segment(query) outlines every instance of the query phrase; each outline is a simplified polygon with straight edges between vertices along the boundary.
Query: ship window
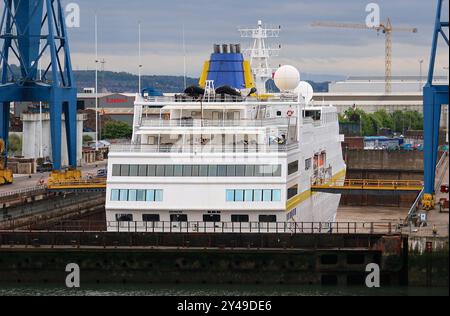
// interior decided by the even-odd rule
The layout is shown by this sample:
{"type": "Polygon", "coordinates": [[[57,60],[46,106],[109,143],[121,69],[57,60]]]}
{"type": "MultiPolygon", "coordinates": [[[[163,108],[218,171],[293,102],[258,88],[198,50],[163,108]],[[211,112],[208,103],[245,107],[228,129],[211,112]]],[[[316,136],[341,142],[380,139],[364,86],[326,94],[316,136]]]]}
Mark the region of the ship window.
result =
{"type": "Polygon", "coordinates": [[[184,214],[174,214],[170,215],[170,221],[173,222],[187,222],[188,220],[188,216],[184,214]]]}
{"type": "Polygon", "coordinates": [[[156,173],[156,165],[149,165],[147,171],[147,176],[152,177],[154,177],[156,173]]]}
{"type": "Polygon", "coordinates": [[[231,221],[234,223],[248,223],[249,221],[249,215],[231,215],[231,221]]]}
{"type": "Polygon", "coordinates": [[[218,168],[217,176],[220,177],[226,177],[227,175],[227,166],[225,165],[219,165],[218,168]]]}
{"type": "Polygon", "coordinates": [[[113,165],[112,177],[113,176],[121,176],[121,165],[113,165]]]}
{"type": "Polygon", "coordinates": [[[290,199],[294,197],[298,194],[298,185],[296,185],[288,189],[288,199],[290,199]]]}
{"type": "Polygon", "coordinates": [[[245,165],[237,165],[236,168],[236,174],[235,172],[236,177],[244,177],[245,175],[245,165]]]}
{"type": "Polygon", "coordinates": [[[121,171],[120,175],[124,177],[127,177],[129,174],[129,165],[121,165],[121,171]]]}
{"type": "Polygon", "coordinates": [[[199,175],[199,166],[197,165],[193,165],[192,168],[192,177],[198,177],[199,175]]]}
{"type": "Polygon", "coordinates": [[[203,222],[219,222],[221,221],[221,217],[220,215],[212,214],[206,214],[208,215],[203,215],[203,222]]]}
{"type": "Polygon", "coordinates": [[[255,166],[255,171],[254,176],[259,177],[265,176],[264,175],[264,166],[255,166]]]}
{"type": "Polygon", "coordinates": [[[236,175],[236,166],[234,165],[228,165],[227,168],[227,176],[230,177],[235,177],[236,175]]]}
{"type": "Polygon", "coordinates": [[[155,191],[153,190],[147,190],[146,193],[146,201],[151,202],[155,201],[155,191]]]}
{"type": "Polygon", "coordinates": [[[130,167],[129,176],[133,177],[137,177],[138,175],[138,165],[130,165],[130,167]]]}
{"type": "Polygon", "coordinates": [[[306,160],[305,163],[305,170],[307,171],[311,169],[312,167],[312,158],[310,158],[306,160]]]}
{"type": "Polygon", "coordinates": [[[137,201],[142,202],[146,201],[146,190],[137,190],[137,201]]]}
{"type": "Polygon", "coordinates": [[[238,202],[243,202],[244,200],[244,190],[236,190],[235,193],[235,201],[238,202]]]}
{"type": "Polygon", "coordinates": [[[165,173],[164,174],[165,168],[165,166],[163,165],[157,165],[156,168],[156,177],[164,177],[165,173]]]}
{"type": "Polygon", "coordinates": [[[199,176],[202,177],[207,177],[208,175],[208,165],[201,165],[199,168],[199,176]]]}
{"type": "Polygon", "coordinates": [[[273,190],[273,196],[272,201],[276,202],[280,202],[281,200],[281,190],[273,190]]]}
{"type": "Polygon", "coordinates": [[[245,176],[248,177],[253,177],[255,174],[255,166],[253,165],[246,165],[245,168],[245,176]]]}
{"type": "Polygon", "coordinates": [[[143,177],[147,176],[147,165],[139,165],[139,177],[143,177]]]}
{"type": "Polygon", "coordinates": [[[162,202],[163,200],[163,191],[161,190],[155,190],[155,202],[162,202]]]}
{"type": "Polygon", "coordinates": [[[267,165],[263,166],[264,170],[263,168],[264,176],[267,177],[272,177],[273,175],[273,166],[271,165],[267,165]]]}
{"type": "Polygon", "coordinates": [[[210,165],[209,168],[209,177],[216,177],[217,175],[217,167],[219,166],[215,165],[210,165]]]}
{"type": "Polygon", "coordinates": [[[115,190],[111,190],[111,201],[119,201],[119,194],[120,190],[114,189],[115,190]]]}
{"type": "Polygon", "coordinates": [[[273,176],[276,177],[281,177],[282,173],[281,165],[276,165],[274,166],[273,167],[273,176]]]}
{"type": "Polygon", "coordinates": [[[160,215],[158,214],[143,214],[142,217],[143,221],[146,222],[159,222],[160,220],[160,215]]]}
{"type": "Polygon", "coordinates": [[[236,195],[234,193],[236,192],[233,190],[227,190],[226,193],[226,201],[229,202],[234,202],[235,200],[234,196],[236,195]]]}
{"type": "Polygon", "coordinates": [[[129,190],[128,197],[128,201],[137,201],[137,190],[129,190]]]}
{"type": "Polygon", "coordinates": [[[126,190],[122,189],[121,191],[120,189],[120,201],[128,201],[128,190],[126,190]]]}
{"type": "Polygon", "coordinates": [[[263,190],[263,200],[264,202],[268,202],[272,201],[272,190],[263,190]]]}
{"type": "Polygon", "coordinates": [[[263,197],[263,191],[261,190],[254,190],[254,201],[257,202],[261,202],[263,197]]]}
{"type": "Polygon", "coordinates": [[[277,222],[277,218],[276,215],[260,215],[259,218],[259,222],[262,223],[275,223],[277,222]]]}
{"type": "Polygon", "coordinates": [[[277,111],[276,115],[279,117],[283,116],[282,115],[282,112],[281,111],[277,111]]]}
{"type": "Polygon", "coordinates": [[[174,166],[172,165],[166,165],[165,168],[165,176],[168,177],[173,177],[174,175],[174,166]]]}
{"type": "Polygon", "coordinates": [[[245,190],[245,201],[248,202],[252,202],[253,200],[253,190],[245,190]]]}
{"type": "Polygon", "coordinates": [[[133,215],[131,214],[116,214],[116,221],[121,222],[132,222],[133,220],[133,215]]]}
{"type": "Polygon", "coordinates": [[[291,162],[288,166],[288,174],[291,175],[298,172],[299,170],[299,161],[297,160],[298,161],[291,162]]]}
{"type": "Polygon", "coordinates": [[[184,165],[183,168],[183,176],[186,177],[191,177],[192,175],[192,165],[184,165]]]}
{"type": "Polygon", "coordinates": [[[181,165],[175,165],[174,168],[174,176],[177,177],[182,177],[183,175],[183,166],[181,165]]]}

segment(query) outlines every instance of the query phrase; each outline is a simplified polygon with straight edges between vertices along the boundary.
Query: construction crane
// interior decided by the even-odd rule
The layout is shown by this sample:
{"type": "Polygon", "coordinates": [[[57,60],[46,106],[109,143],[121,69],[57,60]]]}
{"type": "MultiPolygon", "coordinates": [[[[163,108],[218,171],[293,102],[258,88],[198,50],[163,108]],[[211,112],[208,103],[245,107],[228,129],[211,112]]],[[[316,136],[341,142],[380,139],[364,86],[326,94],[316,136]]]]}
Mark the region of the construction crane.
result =
{"type": "Polygon", "coordinates": [[[13,181],[13,174],[11,170],[7,168],[6,167],[6,157],[7,155],[5,143],[1,138],[0,140],[0,185],[11,184],[13,181]]]}
{"type": "Polygon", "coordinates": [[[378,33],[382,32],[385,36],[385,93],[389,95],[392,91],[392,46],[392,36],[393,32],[401,32],[418,33],[418,28],[401,28],[393,27],[390,18],[388,18],[386,23],[382,23],[378,26],[370,27],[365,24],[359,23],[350,23],[328,22],[315,22],[311,25],[314,27],[346,28],[351,29],[365,29],[374,30],[378,32],[378,33]]]}
{"type": "MultiPolygon", "coordinates": [[[[77,106],[76,84],[72,68],[64,11],[61,0],[4,0],[2,17],[0,21],[0,137],[3,141],[4,153],[8,152],[8,140],[11,102],[44,102],[49,104],[52,150],[53,176],[59,179],[78,177],[80,173],[75,170],[64,172],[61,165],[62,137],[62,117],[64,113],[69,163],[72,168],[76,170],[77,162],[77,132],[76,128],[77,106]],[[42,56],[48,56],[50,61],[45,63],[42,56]],[[38,75],[41,68],[43,72],[42,76],[38,75]],[[19,70],[15,71],[13,66],[18,66],[19,70]]],[[[6,153],[3,162],[6,165],[6,153]]]]}

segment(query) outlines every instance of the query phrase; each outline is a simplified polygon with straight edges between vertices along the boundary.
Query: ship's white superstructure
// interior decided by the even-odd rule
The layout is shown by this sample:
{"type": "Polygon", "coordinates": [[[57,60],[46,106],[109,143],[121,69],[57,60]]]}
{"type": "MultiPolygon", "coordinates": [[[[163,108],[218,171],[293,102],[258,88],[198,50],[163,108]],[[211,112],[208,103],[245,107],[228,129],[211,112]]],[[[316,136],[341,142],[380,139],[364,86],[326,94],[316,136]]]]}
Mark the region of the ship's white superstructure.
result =
{"type": "Polygon", "coordinates": [[[259,231],[271,231],[275,229],[294,227],[299,223],[315,222],[326,223],[334,222],[340,196],[311,192],[311,182],[345,178],[346,167],[342,155],[337,113],[333,106],[320,107],[308,106],[297,96],[287,94],[270,96],[262,100],[255,97],[242,98],[216,95],[207,101],[182,95],[158,97],[146,97],[138,96],[135,104],[134,143],[113,146],[109,156],[107,195],[106,207],[108,230],[157,231],[187,230],[192,231],[259,231]],[[150,108],[160,108],[160,119],[148,118],[145,111],[150,108]]]}

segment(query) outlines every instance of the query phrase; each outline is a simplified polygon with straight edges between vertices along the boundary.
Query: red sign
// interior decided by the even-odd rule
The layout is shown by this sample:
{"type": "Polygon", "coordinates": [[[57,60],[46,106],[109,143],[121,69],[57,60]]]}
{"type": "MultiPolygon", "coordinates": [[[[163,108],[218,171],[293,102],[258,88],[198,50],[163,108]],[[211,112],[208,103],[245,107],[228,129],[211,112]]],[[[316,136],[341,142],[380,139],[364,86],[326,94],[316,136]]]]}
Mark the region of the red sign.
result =
{"type": "Polygon", "coordinates": [[[106,102],[109,104],[126,103],[128,102],[128,99],[124,98],[107,98],[106,102]]]}

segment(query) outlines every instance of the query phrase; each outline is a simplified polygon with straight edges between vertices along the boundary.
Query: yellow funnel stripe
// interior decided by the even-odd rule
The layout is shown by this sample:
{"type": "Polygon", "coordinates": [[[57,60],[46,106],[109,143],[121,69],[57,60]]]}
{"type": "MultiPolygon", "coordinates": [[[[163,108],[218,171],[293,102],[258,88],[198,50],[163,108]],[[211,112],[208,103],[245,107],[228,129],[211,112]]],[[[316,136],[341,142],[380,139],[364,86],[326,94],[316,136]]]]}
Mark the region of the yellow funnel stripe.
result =
{"type": "Polygon", "coordinates": [[[248,89],[255,87],[253,76],[251,69],[251,66],[249,61],[245,60],[243,63],[244,74],[245,86],[248,89]]]}
{"type": "Polygon", "coordinates": [[[205,88],[206,84],[206,79],[207,81],[210,66],[210,62],[208,61],[207,60],[204,64],[203,70],[199,81],[199,86],[203,88],[205,88]]]}

